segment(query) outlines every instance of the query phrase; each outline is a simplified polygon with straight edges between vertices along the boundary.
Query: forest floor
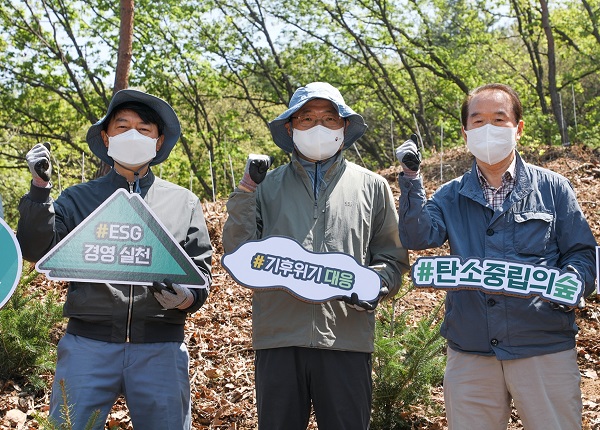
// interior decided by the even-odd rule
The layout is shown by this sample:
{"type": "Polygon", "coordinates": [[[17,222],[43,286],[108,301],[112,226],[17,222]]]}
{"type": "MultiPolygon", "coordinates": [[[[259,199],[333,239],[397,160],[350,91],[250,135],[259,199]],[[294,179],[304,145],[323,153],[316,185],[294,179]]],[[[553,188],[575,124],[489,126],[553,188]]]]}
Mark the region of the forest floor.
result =
{"type": "MultiPolygon", "coordinates": [[[[215,252],[213,263],[214,282],[207,303],[186,322],[186,339],[190,354],[190,371],[193,407],[193,429],[255,429],[257,425],[254,391],[253,354],[251,346],[251,291],[236,284],[219,264],[222,255],[221,232],[226,218],[225,201],[204,204],[205,214],[215,252]]],[[[528,151],[522,154],[525,160],[561,173],[571,181],[597,241],[600,242],[600,151],[577,147],[568,148],[548,147],[541,151],[528,151]]],[[[600,430],[600,300],[595,295],[588,299],[586,308],[576,311],[580,331],[577,337],[579,364],[582,377],[583,417],[583,429],[600,430]]],[[[49,388],[53,378],[50,374],[45,376],[48,387],[32,394],[21,381],[0,381],[0,429],[40,429],[34,414],[47,415],[49,388]]],[[[439,153],[424,160],[423,173],[429,196],[441,183],[440,170],[445,181],[458,176],[470,168],[470,157],[463,147],[443,152],[443,164],[439,153]]],[[[414,405],[411,417],[413,429],[446,430],[443,405],[442,386],[435,386],[431,391],[434,407],[414,405]]],[[[405,296],[397,307],[397,312],[408,312],[413,322],[428,314],[443,299],[444,293],[434,289],[415,289],[405,296]]],[[[132,429],[125,402],[121,397],[112,409],[107,425],[113,428],[132,429]]],[[[64,290],[64,283],[48,281],[40,275],[29,288],[48,290],[64,290]]],[[[394,193],[399,194],[396,179],[399,168],[393,167],[380,172],[389,182],[394,193]]],[[[509,429],[522,429],[517,412],[513,410],[509,429]]],[[[64,329],[64,323],[55,329],[51,340],[56,343],[64,329]]],[[[448,249],[428,250],[428,255],[447,254],[448,249]]],[[[411,252],[412,261],[425,253],[411,252]]],[[[312,419],[309,428],[318,428],[312,419]]]]}

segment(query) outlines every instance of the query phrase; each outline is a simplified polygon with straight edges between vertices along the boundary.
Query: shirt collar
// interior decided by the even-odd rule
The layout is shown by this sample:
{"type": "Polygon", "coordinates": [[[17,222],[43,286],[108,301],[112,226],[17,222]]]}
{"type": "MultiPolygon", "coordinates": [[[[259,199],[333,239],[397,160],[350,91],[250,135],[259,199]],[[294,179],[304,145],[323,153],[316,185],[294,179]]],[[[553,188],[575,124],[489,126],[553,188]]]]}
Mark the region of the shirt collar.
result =
{"type": "MultiPolygon", "coordinates": [[[[516,153],[511,163],[503,175],[502,178],[503,183],[509,180],[514,180],[515,176],[516,168],[516,153]]],[[[487,180],[482,173],[477,163],[475,163],[476,167],[476,171],[479,179],[479,181],[482,187],[490,186],[487,180]]]]}

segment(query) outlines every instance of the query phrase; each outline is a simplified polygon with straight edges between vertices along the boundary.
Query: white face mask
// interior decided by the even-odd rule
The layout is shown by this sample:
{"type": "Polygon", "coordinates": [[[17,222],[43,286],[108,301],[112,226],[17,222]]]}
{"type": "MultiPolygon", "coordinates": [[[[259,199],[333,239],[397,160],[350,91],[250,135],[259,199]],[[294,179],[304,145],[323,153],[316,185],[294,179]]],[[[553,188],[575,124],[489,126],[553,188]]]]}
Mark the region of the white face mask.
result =
{"type": "Polygon", "coordinates": [[[467,146],[470,152],[478,159],[488,164],[493,165],[505,159],[516,146],[516,142],[517,127],[501,127],[487,124],[481,127],[465,131],[467,138],[467,146]]]}
{"type": "Polygon", "coordinates": [[[329,158],[338,152],[343,142],[344,134],[344,127],[336,130],[332,130],[321,125],[317,125],[307,130],[303,130],[293,129],[293,142],[300,153],[311,160],[324,160],[329,158]]]}
{"type": "Polygon", "coordinates": [[[158,138],[152,138],[139,133],[135,128],[112,137],[108,136],[109,145],[107,154],[120,164],[129,167],[136,167],[150,162],[156,155],[156,145],[158,138]]]}

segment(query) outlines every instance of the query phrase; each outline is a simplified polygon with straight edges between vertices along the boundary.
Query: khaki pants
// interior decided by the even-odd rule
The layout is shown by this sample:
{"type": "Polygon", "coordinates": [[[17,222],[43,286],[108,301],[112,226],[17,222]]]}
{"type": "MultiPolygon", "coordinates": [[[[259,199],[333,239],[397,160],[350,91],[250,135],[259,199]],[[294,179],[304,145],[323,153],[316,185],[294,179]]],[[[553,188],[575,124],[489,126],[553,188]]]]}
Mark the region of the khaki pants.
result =
{"type": "Polygon", "coordinates": [[[499,361],[493,356],[483,356],[458,352],[448,348],[447,364],[444,380],[444,397],[449,430],[505,430],[511,413],[510,402],[512,398],[525,430],[574,430],[582,428],[582,405],[580,385],[580,377],[575,349],[523,359],[499,361]]]}

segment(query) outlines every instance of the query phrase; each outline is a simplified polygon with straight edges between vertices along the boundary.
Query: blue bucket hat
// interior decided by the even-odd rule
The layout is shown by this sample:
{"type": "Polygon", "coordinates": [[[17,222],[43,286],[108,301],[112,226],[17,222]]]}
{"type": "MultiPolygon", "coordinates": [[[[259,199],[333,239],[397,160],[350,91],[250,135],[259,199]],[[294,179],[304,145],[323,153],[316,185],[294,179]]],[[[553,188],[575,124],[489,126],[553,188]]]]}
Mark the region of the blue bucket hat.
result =
{"type": "Polygon", "coordinates": [[[105,116],[89,128],[86,137],[87,142],[89,147],[94,154],[107,164],[112,166],[114,163],[113,159],[107,154],[107,149],[101,136],[101,132],[105,123],[115,108],[126,102],[138,102],[146,105],[154,110],[164,122],[164,126],[162,132],[164,139],[163,144],[149,165],[155,165],[164,161],[168,156],[178,140],[181,133],[181,128],[179,120],[176,114],[172,108],[168,103],[161,99],[141,91],[130,89],[125,89],[117,92],[111,100],[105,116]]]}
{"type": "Polygon", "coordinates": [[[289,108],[275,119],[269,123],[269,128],[275,143],[286,152],[291,153],[294,148],[294,143],[285,126],[286,123],[290,121],[292,115],[300,109],[307,102],[316,98],[328,100],[332,102],[341,117],[348,120],[348,124],[344,136],[344,150],[350,146],[365,133],[367,126],[362,116],[353,111],[345,102],[339,90],[328,83],[322,82],[313,82],[297,89],[291,98],[289,104],[289,108]]]}

